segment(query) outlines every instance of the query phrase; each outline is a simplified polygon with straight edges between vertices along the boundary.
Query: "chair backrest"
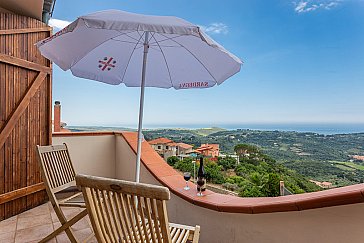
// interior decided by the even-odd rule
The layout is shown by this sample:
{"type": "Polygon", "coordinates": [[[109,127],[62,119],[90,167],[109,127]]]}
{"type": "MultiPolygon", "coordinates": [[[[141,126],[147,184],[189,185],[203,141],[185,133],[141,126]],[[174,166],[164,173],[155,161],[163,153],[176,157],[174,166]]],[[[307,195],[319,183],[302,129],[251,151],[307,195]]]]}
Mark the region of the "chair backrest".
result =
{"type": "Polygon", "coordinates": [[[105,178],[92,176],[76,175],[76,182],[82,189],[89,215],[96,237],[99,242],[137,242],[170,243],[171,241],[166,205],[166,200],[170,200],[170,194],[168,188],[159,186],[105,178]]]}
{"type": "Polygon", "coordinates": [[[70,156],[66,144],[61,144],[63,145],[37,146],[38,156],[38,160],[40,164],[43,178],[45,184],[47,189],[48,195],[56,193],[62,190],[71,186],[75,186],[75,176],[76,174],[70,158],[70,156]]]}

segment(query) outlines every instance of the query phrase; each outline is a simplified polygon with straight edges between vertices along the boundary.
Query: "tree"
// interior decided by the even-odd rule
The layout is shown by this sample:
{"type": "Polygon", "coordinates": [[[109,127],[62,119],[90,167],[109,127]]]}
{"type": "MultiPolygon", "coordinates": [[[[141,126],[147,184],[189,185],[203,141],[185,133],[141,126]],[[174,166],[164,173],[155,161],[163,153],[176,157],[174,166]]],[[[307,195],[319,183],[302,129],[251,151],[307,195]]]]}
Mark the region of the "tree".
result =
{"type": "Polygon", "coordinates": [[[228,156],[224,158],[220,157],[218,157],[218,161],[217,164],[221,166],[226,170],[230,169],[234,169],[235,168],[237,163],[236,159],[233,158],[229,156],[228,156]]]}
{"type": "Polygon", "coordinates": [[[239,196],[244,197],[264,197],[265,195],[258,186],[254,185],[250,187],[246,187],[240,190],[239,195],[239,196]]]}
{"type": "Polygon", "coordinates": [[[168,157],[167,162],[170,166],[174,166],[179,160],[178,157],[174,156],[170,156],[172,157],[168,157]]]}
{"type": "Polygon", "coordinates": [[[245,144],[238,144],[234,146],[234,150],[239,156],[240,157],[245,154],[255,154],[259,152],[259,148],[253,145],[245,144]]]}
{"type": "Polygon", "coordinates": [[[211,183],[221,184],[225,182],[224,175],[223,177],[222,170],[222,166],[220,166],[213,162],[207,161],[206,160],[205,166],[206,178],[207,180],[213,182],[211,183]]]}
{"type": "Polygon", "coordinates": [[[190,158],[185,158],[182,160],[177,162],[174,166],[174,168],[175,168],[183,172],[188,172],[193,173],[193,166],[192,159],[190,158]]]}
{"type": "Polygon", "coordinates": [[[271,197],[275,197],[280,195],[280,187],[279,189],[280,177],[275,173],[269,173],[267,182],[264,185],[262,189],[265,193],[266,196],[271,197]]]}

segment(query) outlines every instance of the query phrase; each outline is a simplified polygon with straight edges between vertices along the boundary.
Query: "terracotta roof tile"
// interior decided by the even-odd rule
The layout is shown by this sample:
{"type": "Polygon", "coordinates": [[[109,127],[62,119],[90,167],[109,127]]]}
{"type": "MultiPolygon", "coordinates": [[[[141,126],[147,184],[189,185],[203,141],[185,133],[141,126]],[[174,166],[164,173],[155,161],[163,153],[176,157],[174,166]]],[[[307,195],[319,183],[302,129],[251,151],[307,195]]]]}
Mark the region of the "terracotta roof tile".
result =
{"type": "Polygon", "coordinates": [[[148,140],[149,144],[154,144],[152,145],[159,144],[163,144],[172,143],[173,141],[169,139],[161,137],[161,138],[154,139],[154,140],[149,141],[148,140]]]}
{"type": "Polygon", "coordinates": [[[177,143],[177,147],[178,146],[185,149],[189,149],[193,147],[194,146],[184,143],[177,143]]]}
{"type": "Polygon", "coordinates": [[[171,142],[166,144],[169,146],[177,146],[177,143],[173,142],[171,142]]]}

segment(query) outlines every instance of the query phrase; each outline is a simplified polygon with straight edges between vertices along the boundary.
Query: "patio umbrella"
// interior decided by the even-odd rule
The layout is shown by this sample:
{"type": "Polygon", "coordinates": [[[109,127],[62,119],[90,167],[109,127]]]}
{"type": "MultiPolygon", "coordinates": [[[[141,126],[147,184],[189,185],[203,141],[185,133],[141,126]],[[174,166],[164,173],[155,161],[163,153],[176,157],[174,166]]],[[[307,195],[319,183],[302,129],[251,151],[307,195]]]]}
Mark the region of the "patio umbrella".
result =
{"type": "Polygon", "coordinates": [[[242,62],[237,57],[230,53],[204,33],[199,27],[180,18],[169,16],[152,16],[137,14],[116,10],[105,10],[82,16],[54,35],[37,43],[37,47],[43,55],[55,63],[65,71],[70,69],[73,75],[114,85],[122,83],[129,87],[141,87],[136,168],[136,181],[139,182],[144,96],[144,87],[153,87],[182,89],[205,88],[220,84],[240,70],[242,62]]]}

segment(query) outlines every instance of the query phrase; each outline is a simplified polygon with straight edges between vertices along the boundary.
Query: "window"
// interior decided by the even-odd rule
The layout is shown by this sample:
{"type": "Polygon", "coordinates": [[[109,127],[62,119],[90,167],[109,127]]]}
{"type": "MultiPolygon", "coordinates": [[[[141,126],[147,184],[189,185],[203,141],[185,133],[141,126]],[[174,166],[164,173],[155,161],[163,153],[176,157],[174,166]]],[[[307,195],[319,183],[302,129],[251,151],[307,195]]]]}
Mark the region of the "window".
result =
{"type": "Polygon", "coordinates": [[[158,149],[161,149],[161,147],[162,146],[158,145],[158,149]]]}
{"type": "Polygon", "coordinates": [[[166,146],[166,149],[169,149],[169,146],[166,146]]]}

